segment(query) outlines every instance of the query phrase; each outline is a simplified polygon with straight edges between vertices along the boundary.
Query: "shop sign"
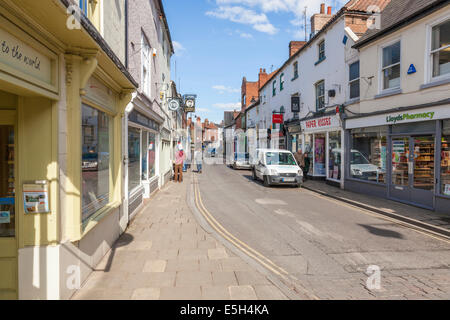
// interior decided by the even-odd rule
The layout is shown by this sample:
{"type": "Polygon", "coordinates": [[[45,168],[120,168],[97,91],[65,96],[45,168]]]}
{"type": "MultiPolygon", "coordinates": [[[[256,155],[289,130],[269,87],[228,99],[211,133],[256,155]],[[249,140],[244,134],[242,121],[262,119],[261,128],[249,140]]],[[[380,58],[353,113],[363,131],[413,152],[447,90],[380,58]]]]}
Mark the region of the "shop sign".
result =
{"type": "Polygon", "coordinates": [[[291,97],[291,111],[294,113],[299,113],[300,111],[300,97],[298,96],[295,96],[291,97]]]}
{"type": "Polygon", "coordinates": [[[339,128],[340,126],[340,121],[339,116],[335,115],[333,116],[323,117],[321,118],[304,121],[301,124],[302,130],[308,132],[315,131],[319,131],[326,130],[334,128],[339,128]]]}
{"type": "Polygon", "coordinates": [[[177,111],[180,107],[180,100],[178,99],[170,99],[168,103],[168,106],[171,111],[177,111]]]}
{"type": "Polygon", "coordinates": [[[116,110],[115,109],[115,95],[112,90],[102,83],[101,81],[94,77],[91,77],[88,81],[86,88],[86,96],[93,101],[106,108],[112,111],[116,110]]]}
{"type": "Polygon", "coordinates": [[[0,29],[0,67],[3,64],[13,69],[38,80],[42,81],[47,84],[52,84],[52,59],[44,55],[9,33],[2,29],[0,29]]]}
{"type": "Polygon", "coordinates": [[[159,124],[143,115],[133,110],[129,115],[129,120],[135,123],[143,126],[153,130],[158,131],[160,130],[160,128],[159,124]]]}
{"type": "Polygon", "coordinates": [[[196,107],[196,100],[197,96],[192,94],[193,95],[189,94],[184,96],[184,102],[185,108],[184,108],[186,113],[195,113],[196,107]]]}
{"type": "Polygon", "coordinates": [[[394,113],[370,116],[362,118],[350,119],[346,120],[346,129],[351,129],[369,127],[374,126],[387,125],[385,124],[392,125],[402,123],[408,123],[446,119],[450,118],[450,105],[438,106],[440,107],[427,108],[419,109],[408,112],[400,113],[394,113]]]}

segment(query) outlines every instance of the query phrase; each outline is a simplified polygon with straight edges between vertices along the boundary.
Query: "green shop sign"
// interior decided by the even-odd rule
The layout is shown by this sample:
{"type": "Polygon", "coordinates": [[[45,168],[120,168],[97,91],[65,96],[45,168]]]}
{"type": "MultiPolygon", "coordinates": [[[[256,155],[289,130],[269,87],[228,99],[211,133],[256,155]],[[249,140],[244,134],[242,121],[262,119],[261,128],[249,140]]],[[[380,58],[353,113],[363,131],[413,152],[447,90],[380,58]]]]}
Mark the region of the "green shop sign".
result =
{"type": "Polygon", "coordinates": [[[424,112],[426,113],[421,113],[413,114],[405,113],[401,115],[393,116],[387,116],[386,118],[386,122],[389,123],[394,123],[394,124],[401,121],[414,120],[431,120],[434,118],[435,112],[424,112]]]}

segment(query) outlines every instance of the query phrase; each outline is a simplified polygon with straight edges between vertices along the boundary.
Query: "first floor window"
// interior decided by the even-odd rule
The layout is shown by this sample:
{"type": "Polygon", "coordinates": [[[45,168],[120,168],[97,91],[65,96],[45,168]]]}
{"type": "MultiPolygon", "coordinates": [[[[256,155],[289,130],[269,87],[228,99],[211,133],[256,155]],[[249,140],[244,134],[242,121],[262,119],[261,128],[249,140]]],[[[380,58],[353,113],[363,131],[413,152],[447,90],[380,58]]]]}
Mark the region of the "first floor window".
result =
{"type": "Polygon", "coordinates": [[[316,109],[319,110],[325,107],[325,82],[323,81],[321,81],[316,84],[316,109]]]}
{"type": "Polygon", "coordinates": [[[128,189],[130,193],[132,191],[136,188],[141,184],[141,130],[133,127],[129,127],[128,132],[128,156],[129,160],[128,167],[128,189]]]}
{"type": "Polygon", "coordinates": [[[431,49],[433,77],[438,77],[443,75],[450,74],[450,19],[432,28],[432,47],[431,49]]]}
{"type": "Polygon", "coordinates": [[[354,63],[349,66],[349,89],[350,93],[349,97],[350,99],[359,98],[360,96],[360,65],[359,61],[354,63]]]}
{"type": "Polygon", "coordinates": [[[89,219],[95,213],[109,203],[110,197],[110,117],[105,113],[84,104],[82,107],[82,218],[83,222],[89,219]]]}
{"type": "Polygon", "coordinates": [[[382,72],[383,86],[383,90],[395,88],[400,88],[400,75],[401,69],[400,71],[401,66],[400,64],[401,52],[400,41],[394,44],[383,48],[382,72]]]}
{"type": "Polygon", "coordinates": [[[388,127],[381,127],[353,129],[351,133],[352,137],[352,145],[350,149],[350,175],[352,178],[381,183],[385,183],[387,163],[387,137],[388,127]]]}
{"type": "Polygon", "coordinates": [[[318,61],[321,61],[325,59],[325,41],[323,41],[319,43],[318,48],[318,61]]]}
{"type": "Polygon", "coordinates": [[[441,176],[442,194],[450,197],[450,120],[444,120],[443,123],[442,141],[441,148],[441,176]]]}
{"type": "Polygon", "coordinates": [[[298,78],[299,75],[298,70],[298,62],[296,62],[298,61],[294,62],[293,67],[294,71],[293,74],[294,72],[294,76],[293,80],[294,79],[298,78]]]}
{"type": "Polygon", "coordinates": [[[281,74],[280,79],[280,93],[284,88],[284,74],[285,73],[281,74]]]}
{"type": "Polygon", "coordinates": [[[148,96],[152,95],[151,94],[151,60],[150,45],[145,35],[143,33],[141,37],[142,47],[141,59],[142,71],[142,89],[144,93],[148,96]]]}
{"type": "Polygon", "coordinates": [[[276,94],[276,81],[273,81],[273,96],[277,95],[276,94]]]}

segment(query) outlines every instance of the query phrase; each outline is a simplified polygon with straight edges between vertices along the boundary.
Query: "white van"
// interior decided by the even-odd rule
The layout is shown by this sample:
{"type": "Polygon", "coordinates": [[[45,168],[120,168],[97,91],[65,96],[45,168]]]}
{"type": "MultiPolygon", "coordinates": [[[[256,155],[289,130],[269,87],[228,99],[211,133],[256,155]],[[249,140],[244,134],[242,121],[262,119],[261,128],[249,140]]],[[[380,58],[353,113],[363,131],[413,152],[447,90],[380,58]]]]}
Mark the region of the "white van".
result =
{"type": "Polygon", "coordinates": [[[301,187],[303,183],[303,172],[297,163],[293,155],[290,151],[286,150],[258,149],[258,158],[253,168],[253,179],[256,180],[261,179],[266,187],[273,185],[291,185],[297,187],[301,187]]]}

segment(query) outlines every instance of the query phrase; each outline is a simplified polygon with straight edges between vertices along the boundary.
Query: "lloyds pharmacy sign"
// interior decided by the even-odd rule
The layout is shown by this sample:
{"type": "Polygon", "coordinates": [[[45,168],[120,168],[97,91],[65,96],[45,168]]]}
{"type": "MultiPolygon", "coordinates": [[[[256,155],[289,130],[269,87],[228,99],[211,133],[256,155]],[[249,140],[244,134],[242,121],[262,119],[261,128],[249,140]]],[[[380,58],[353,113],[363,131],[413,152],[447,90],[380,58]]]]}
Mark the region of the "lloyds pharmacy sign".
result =
{"type": "Polygon", "coordinates": [[[395,116],[390,115],[386,117],[386,122],[389,123],[395,123],[404,121],[409,120],[433,120],[435,113],[436,112],[426,112],[424,113],[418,113],[412,114],[406,113],[395,116]]]}

